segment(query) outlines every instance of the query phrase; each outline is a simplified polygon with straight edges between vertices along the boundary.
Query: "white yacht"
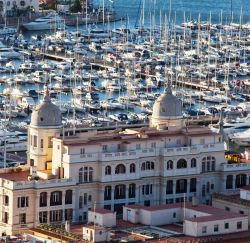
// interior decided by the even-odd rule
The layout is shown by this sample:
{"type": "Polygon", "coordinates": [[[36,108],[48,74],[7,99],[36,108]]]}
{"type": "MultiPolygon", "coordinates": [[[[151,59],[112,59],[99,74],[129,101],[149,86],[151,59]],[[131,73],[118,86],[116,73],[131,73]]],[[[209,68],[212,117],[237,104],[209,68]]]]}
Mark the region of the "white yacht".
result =
{"type": "Polygon", "coordinates": [[[242,132],[238,132],[233,134],[229,134],[229,138],[234,142],[241,146],[250,146],[250,129],[248,129],[242,132]]]}
{"type": "Polygon", "coordinates": [[[19,58],[23,55],[21,53],[17,52],[11,47],[6,47],[1,41],[0,44],[0,58],[9,59],[14,59],[19,58]]]}
{"type": "Polygon", "coordinates": [[[60,28],[62,27],[64,21],[59,15],[52,13],[53,14],[48,14],[48,15],[44,17],[38,18],[31,22],[23,24],[23,27],[28,30],[46,30],[60,28]]]}

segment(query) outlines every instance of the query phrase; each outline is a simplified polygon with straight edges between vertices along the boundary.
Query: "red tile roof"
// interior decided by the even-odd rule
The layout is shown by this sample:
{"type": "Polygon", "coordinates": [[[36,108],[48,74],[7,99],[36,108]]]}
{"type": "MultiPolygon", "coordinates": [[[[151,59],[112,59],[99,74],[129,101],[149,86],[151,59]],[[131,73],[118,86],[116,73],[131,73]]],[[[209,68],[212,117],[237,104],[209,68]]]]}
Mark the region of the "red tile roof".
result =
{"type": "MultiPolygon", "coordinates": [[[[209,215],[190,219],[188,219],[189,221],[198,222],[214,221],[217,220],[235,218],[246,217],[246,216],[239,214],[231,212],[226,211],[222,209],[215,208],[207,205],[202,205],[202,204],[195,206],[193,206],[191,202],[186,202],[185,204],[185,208],[188,209],[208,214],[209,215]]],[[[135,209],[140,209],[153,212],[154,211],[159,211],[167,209],[180,208],[184,208],[184,203],[182,202],[180,203],[171,204],[163,205],[157,205],[148,207],[140,205],[129,205],[125,206],[126,208],[135,209]]]]}
{"type": "Polygon", "coordinates": [[[248,185],[240,188],[241,190],[245,190],[250,191],[250,185],[248,185]]]}

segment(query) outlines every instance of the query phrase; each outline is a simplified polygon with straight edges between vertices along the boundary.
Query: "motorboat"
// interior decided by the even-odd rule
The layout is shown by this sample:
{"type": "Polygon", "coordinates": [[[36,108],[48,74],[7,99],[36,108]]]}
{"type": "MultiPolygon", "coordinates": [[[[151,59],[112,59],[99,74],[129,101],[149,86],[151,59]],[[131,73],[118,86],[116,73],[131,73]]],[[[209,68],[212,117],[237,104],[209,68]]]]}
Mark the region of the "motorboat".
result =
{"type": "Polygon", "coordinates": [[[238,132],[233,134],[229,134],[228,136],[230,139],[232,141],[241,146],[250,146],[250,138],[249,133],[250,135],[250,129],[248,129],[242,132],[238,132]]]}
{"type": "Polygon", "coordinates": [[[28,30],[47,30],[61,28],[64,21],[60,16],[54,13],[50,13],[52,14],[48,14],[47,16],[38,18],[31,22],[23,24],[23,27],[28,30]]]}
{"type": "Polygon", "coordinates": [[[23,55],[22,54],[16,51],[11,47],[6,47],[1,41],[0,43],[0,58],[15,59],[19,58],[23,55]]]}

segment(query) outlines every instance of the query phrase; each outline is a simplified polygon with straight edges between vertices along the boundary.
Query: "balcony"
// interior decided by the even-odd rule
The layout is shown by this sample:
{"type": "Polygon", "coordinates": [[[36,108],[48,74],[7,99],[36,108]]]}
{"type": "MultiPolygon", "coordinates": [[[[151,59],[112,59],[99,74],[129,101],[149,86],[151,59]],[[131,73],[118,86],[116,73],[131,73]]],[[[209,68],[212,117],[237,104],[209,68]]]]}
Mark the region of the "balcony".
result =
{"type": "Polygon", "coordinates": [[[244,163],[228,164],[224,163],[222,164],[221,165],[221,169],[223,172],[238,171],[250,170],[250,163],[244,163]]]}
{"type": "Polygon", "coordinates": [[[164,176],[176,176],[189,175],[200,174],[199,168],[198,167],[196,168],[190,168],[178,169],[168,170],[164,171],[164,176]]]}
{"type": "Polygon", "coordinates": [[[14,182],[10,183],[12,184],[12,189],[21,189],[36,188],[38,189],[43,188],[47,188],[65,186],[71,186],[76,184],[77,183],[73,180],[75,179],[54,179],[50,180],[46,180],[30,181],[14,182]]]}
{"type": "Polygon", "coordinates": [[[79,154],[70,155],[66,154],[63,155],[63,162],[68,163],[83,162],[106,161],[126,160],[129,159],[137,159],[141,157],[146,157],[155,156],[156,154],[156,150],[152,148],[148,149],[146,149],[134,151],[118,152],[107,153],[103,153],[79,154]]]}
{"type": "Polygon", "coordinates": [[[217,143],[219,144],[208,144],[191,146],[172,148],[165,148],[161,149],[161,154],[164,156],[175,156],[186,155],[190,155],[199,153],[204,152],[211,152],[220,151],[224,150],[224,145],[221,143],[217,143]]]}
{"type": "Polygon", "coordinates": [[[118,152],[102,153],[77,154],[63,154],[63,163],[89,162],[102,161],[104,162],[109,161],[116,161],[123,160],[136,159],[148,157],[153,157],[162,155],[163,156],[177,156],[195,154],[203,152],[211,152],[220,151],[224,150],[224,146],[221,142],[217,144],[210,144],[191,146],[182,147],[168,148],[151,148],[147,149],[135,150],[122,152],[116,151],[118,152]]]}

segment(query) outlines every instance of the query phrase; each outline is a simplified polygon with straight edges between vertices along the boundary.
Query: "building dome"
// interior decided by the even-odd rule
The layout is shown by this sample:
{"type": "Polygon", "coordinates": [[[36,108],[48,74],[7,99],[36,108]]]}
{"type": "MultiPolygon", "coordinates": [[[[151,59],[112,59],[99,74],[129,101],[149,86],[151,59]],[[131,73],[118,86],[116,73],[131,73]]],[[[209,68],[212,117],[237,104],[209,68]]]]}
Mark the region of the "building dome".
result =
{"type": "Polygon", "coordinates": [[[180,99],[173,95],[172,90],[170,85],[169,85],[165,92],[155,101],[153,108],[152,118],[155,119],[161,119],[165,120],[166,119],[170,119],[181,118],[182,116],[182,103],[180,99]]]}
{"type": "Polygon", "coordinates": [[[43,100],[33,111],[31,117],[31,126],[46,127],[55,127],[62,126],[62,117],[60,109],[54,104],[52,103],[48,93],[48,91],[47,90],[43,100]]]}

